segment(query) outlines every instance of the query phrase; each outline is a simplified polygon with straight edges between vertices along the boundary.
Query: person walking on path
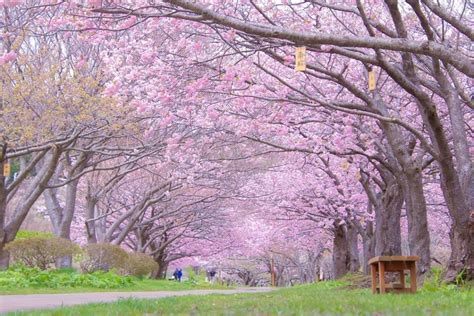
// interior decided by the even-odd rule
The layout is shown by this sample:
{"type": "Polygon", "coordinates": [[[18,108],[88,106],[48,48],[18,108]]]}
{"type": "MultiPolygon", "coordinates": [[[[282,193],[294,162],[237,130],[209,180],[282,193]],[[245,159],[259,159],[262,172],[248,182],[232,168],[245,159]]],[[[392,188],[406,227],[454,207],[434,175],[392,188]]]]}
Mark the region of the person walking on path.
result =
{"type": "Polygon", "coordinates": [[[214,269],[209,272],[210,279],[210,283],[213,284],[215,283],[216,273],[216,272],[214,269]]]}
{"type": "Polygon", "coordinates": [[[176,268],[173,274],[174,280],[178,281],[178,278],[179,270],[180,269],[176,268]]]}
{"type": "Polygon", "coordinates": [[[180,283],[183,275],[182,269],[178,269],[177,272],[177,278],[180,283]]]}

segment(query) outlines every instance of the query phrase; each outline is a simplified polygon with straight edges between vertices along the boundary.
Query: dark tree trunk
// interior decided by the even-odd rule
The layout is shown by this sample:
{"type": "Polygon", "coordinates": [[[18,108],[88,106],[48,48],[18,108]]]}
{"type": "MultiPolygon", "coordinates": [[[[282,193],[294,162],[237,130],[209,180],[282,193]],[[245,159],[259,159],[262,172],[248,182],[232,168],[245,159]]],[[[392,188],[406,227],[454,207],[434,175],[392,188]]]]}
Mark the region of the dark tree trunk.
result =
{"type": "Polygon", "coordinates": [[[450,147],[443,132],[443,127],[439,118],[436,114],[436,107],[432,106],[426,113],[425,120],[429,120],[433,128],[431,135],[432,139],[436,139],[436,144],[440,152],[439,161],[442,173],[442,189],[449,208],[453,226],[450,229],[450,238],[452,251],[446,276],[447,281],[453,281],[459,272],[464,272],[469,280],[474,278],[474,183],[472,158],[469,152],[469,144],[461,98],[456,88],[449,79],[449,75],[454,76],[450,66],[445,65],[447,73],[435,62],[434,73],[435,77],[440,87],[449,112],[451,141],[452,147],[450,147]],[[450,149],[454,149],[454,158],[450,149]]]}
{"type": "Polygon", "coordinates": [[[401,231],[400,224],[401,210],[403,203],[403,195],[400,186],[394,181],[390,181],[381,196],[380,207],[375,207],[375,218],[376,222],[375,226],[375,255],[378,256],[386,255],[390,256],[395,255],[401,255],[401,231]]]}
{"type": "Polygon", "coordinates": [[[98,200],[93,196],[89,193],[86,197],[86,218],[85,225],[87,236],[87,240],[88,244],[93,244],[97,243],[96,227],[95,214],[96,207],[98,200]]]}
{"type": "Polygon", "coordinates": [[[407,171],[406,176],[407,180],[404,185],[405,201],[408,224],[408,242],[411,255],[419,256],[420,260],[417,264],[417,271],[420,276],[429,271],[431,259],[430,258],[430,239],[428,227],[426,208],[426,203],[423,190],[422,175],[418,172],[408,173],[407,171]]]}
{"type": "Polygon", "coordinates": [[[350,265],[350,260],[349,247],[346,236],[345,225],[343,225],[339,222],[336,222],[334,226],[333,251],[333,268],[334,278],[337,279],[345,275],[349,271],[350,265]]]}
{"type": "MultiPolygon", "coordinates": [[[[361,175],[361,183],[369,199],[368,212],[370,215],[375,209],[375,223],[369,222],[365,231],[360,226],[359,229],[364,241],[364,272],[368,274],[368,260],[374,256],[389,255],[401,255],[401,229],[400,225],[401,209],[403,205],[404,198],[402,188],[394,172],[398,171],[398,164],[395,158],[390,155],[389,149],[386,154],[393,170],[390,170],[381,165],[375,165],[383,181],[374,181],[377,185],[378,190],[370,184],[369,177],[363,173],[361,175]]],[[[388,130],[395,134],[391,129],[387,127],[388,130]]],[[[393,142],[398,144],[394,137],[393,142]]]]}
{"type": "MultiPolygon", "coordinates": [[[[49,151],[49,156],[44,163],[40,170],[31,181],[26,188],[23,196],[15,207],[13,213],[7,224],[5,216],[7,204],[6,202],[7,196],[7,188],[5,187],[3,173],[0,177],[0,199],[4,199],[0,203],[0,269],[4,269],[8,268],[9,260],[6,259],[10,256],[3,249],[6,243],[13,241],[17,233],[31,208],[46,188],[48,181],[53,175],[59,159],[61,152],[58,146],[53,146],[51,151],[49,151]]],[[[42,159],[48,150],[38,154],[34,161],[35,165],[40,159],[42,159]]],[[[0,158],[2,162],[0,165],[3,169],[3,162],[0,158]]],[[[2,158],[5,153],[2,151],[2,158]]]]}
{"type": "Polygon", "coordinates": [[[158,263],[158,269],[152,272],[151,277],[151,278],[156,279],[166,279],[166,273],[168,268],[168,264],[164,262],[160,262],[156,260],[154,261],[158,263]]]}
{"type": "MultiPolygon", "coordinates": [[[[152,278],[157,279],[166,279],[166,274],[168,267],[168,263],[165,258],[166,254],[165,254],[163,249],[162,249],[153,256],[153,258],[158,265],[158,269],[153,272],[151,276],[152,278]]],[[[151,249],[153,250],[153,246],[151,249]]]]}
{"type": "MultiPolygon", "coordinates": [[[[457,115],[453,97],[448,95],[453,88],[447,90],[444,81],[442,72],[435,67],[438,81],[445,91],[443,91],[453,125],[454,149],[457,154],[458,170],[456,170],[451,145],[447,138],[443,124],[431,95],[427,94],[421,89],[413,68],[408,71],[408,77],[416,87],[409,86],[397,80],[407,91],[416,97],[416,103],[422,118],[426,126],[430,138],[437,155],[436,159],[440,167],[441,181],[441,187],[450,215],[452,223],[451,230],[451,254],[446,275],[447,281],[454,281],[456,275],[463,271],[467,273],[467,278],[474,278],[474,271],[470,264],[473,260],[474,251],[470,227],[470,212],[472,212],[472,205],[468,205],[469,198],[464,195],[468,191],[462,182],[467,183],[470,176],[469,170],[472,166],[466,162],[470,160],[467,156],[467,148],[463,149],[461,143],[463,136],[457,128],[459,123],[460,127],[464,122],[462,115],[457,115]]],[[[428,270],[430,265],[425,252],[423,254],[425,241],[421,240],[422,245],[418,245],[417,250],[421,252],[423,262],[420,268],[428,270]]],[[[417,208],[412,208],[413,216],[415,221],[424,217],[417,208]]],[[[420,202],[412,198],[413,205],[420,202]]],[[[407,176],[411,176],[411,171],[410,169],[407,176]]],[[[415,187],[419,185],[417,180],[415,187]]]]}
{"type": "MultiPolygon", "coordinates": [[[[56,263],[56,267],[59,268],[72,268],[72,256],[68,255],[58,259],[56,263]]],[[[59,231],[59,233],[58,237],[70,240],[70,222],[69,225],[68,225],[59,231]]]]}
{"type": "Polygon", "coordinates": [[[9,264],[9,253],[3,249],[6,243],[6,234],[4,229],[5,225],[6,206],[6,189],[4,184],[5,180],[3,174],[3,162],[0,163],[0,270],[4,270],[8,268],[9,264]]]}
{"type": "MultiPolygon", "coordinates": [[[[68,169],[72,168],[71,164],[61,165],[64,168],[59,168],[54,176],[57,182],[59,177],[63,173],[63,169],[66,170],[67,178],[72,181],[66,184],[66,190],[64,206],[61,206],[58,197],[58,190],[54,188],[46,189],[43,193],[51,222],[53,226],[55,235],[65,239],[70,240],[70,231],[76,207],[77,194],[79,179],[72,180],[71,179],[85,169],[85,160],[83,158],[78,164],[72,173],[68,169]]],[[[59,268],[72,268],[72,256],[66,256],[57,260],[56,265],[59,268]]]]}
{"type": "Polygon", "coordinates": [[[5,184],[5,178],[3,174],[4,162],[4,158],[6,154],[6,150],[7,148],[6,144],[1,146],[0,151],[0,270],[6,270],[9,265],[9,253],[3,249],[7,241],[6,238],[7,238],[5,230],[6,220],[7,196],[7,192],[5,184]]]}
{"type": "Polygon", "coordinates": [[[360,269],[359,251],[358,246],[358,233],[356,228],[353,224],[349,223],[347,226],[346,237],[349,253],[349,271],[352,272],[358,272],[360,269]]]}
{"type": "MultiPolygon", "coordinates": [[[[429,270],[430,265],[429,232],[427,226],[427,209],[423,189],[420,157],[415,157],[400,129],[394,125],[384,122],[380,122],[389,143],[394,156],[401,168],[397,174],[394,174],[402,187],[407,211],[410,251],[412,255],[417,255],[421,257],[418,273],[422,274],[429,270]]],[[[390,115],[385,104],[377,93],[376,100],[376,104],[379,110],[385,115],[390,115]]],[[[384,63],[385,68],[389,73],[393,70],[388,63],[384,63]]],[[[376,247],[376,254],[380,248],[376,247]]],[[[420,107],[420,101],[416,103],[420,107]]],[[[387,184],[387,189],[391,186],[387,184]]],[[[401,246],[399,252],[401,255],[401,246]]],[[[379,238],[376,239],[378,243],[379,238]]]]}
{"type": "Polygon", "coordinates": [[[446,161],[440,162],[441,170],[441,186],[449,211],[452,222],[450,229],[450,235],[451,253],[447,268],[446,280],[450,282],[455,281],[457,275],[464,273],[467,279],[474,279],[474,216],[471,204],[471,210],[467,205],[472,199],[472,197],[465,197],[460,186],[459,179],[454,169],[451,158],[446,161]]]}
{"type": "Polygon", "coordinates": [[[362,234],[363,244],[363,273],[365,274],[369,274],[370,270],[369,268],[368,261],[375,256],[375,238],[373,226],[373,222],[369,221],[371,222],[368,222],[365,230],[365,234],[362,234]]]}
{"type": "Polygon", "coordinates": [[[9,265],[9,261],[10,257],[8,252],[3,249],[3,246],[0,246],[0,270],[4,270],[8,269],[9,265]]]}

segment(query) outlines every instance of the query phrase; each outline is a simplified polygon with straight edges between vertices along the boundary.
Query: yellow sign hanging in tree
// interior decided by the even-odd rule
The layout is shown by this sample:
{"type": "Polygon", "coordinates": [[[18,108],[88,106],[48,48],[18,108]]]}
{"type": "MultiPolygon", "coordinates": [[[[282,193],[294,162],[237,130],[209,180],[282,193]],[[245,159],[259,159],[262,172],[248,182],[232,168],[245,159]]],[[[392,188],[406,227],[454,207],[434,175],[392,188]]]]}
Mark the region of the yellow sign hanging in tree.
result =
{"type": "Polygon", "coordinates": [[[4,163],[3,173],[4,177],[8,177],[10,175],[11,169],[10,164],[8,163],[4,163]]]}
{"type": "Polygon", "coordinates": [[[302,46],[304,47],[296,47],[295,52],[295,70],[298,71],[305,71],[306,69],[306,47],[302,46]]]}
{"type": "Polygon", "coordinates": [[[376,83],[375,72],[372,68],[368,73],[368,85],[369,91],[371,91],[375,90],[376,86],[376,83]]]}
{"type": "Polygon", "coordinates": [[[346,171],[348,170],[350,165],[348,161],[346,160],[342,162],[341,165],[342,170],[346,171]]]}

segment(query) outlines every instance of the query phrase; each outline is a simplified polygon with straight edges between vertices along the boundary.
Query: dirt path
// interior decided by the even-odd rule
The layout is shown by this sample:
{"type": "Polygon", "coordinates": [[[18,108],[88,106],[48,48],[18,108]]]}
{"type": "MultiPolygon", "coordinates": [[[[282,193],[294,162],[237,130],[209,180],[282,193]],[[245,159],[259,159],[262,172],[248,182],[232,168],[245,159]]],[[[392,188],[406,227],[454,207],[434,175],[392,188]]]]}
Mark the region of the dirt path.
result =
{"type": "Polygon", "coordinates": [[[0,313],[24,310],[41,309],[92,303],[105,302],[112,302],[122,298],[132,298],[153,299],[176,296],[193,295],[222,294],[255,293],[268,292],[274,290],[271,288],[265,288],[239,288],[231,290],[198,290],[176,291],[142,292],[107,292],[85,293],[51,294],[10,295],[4,295],[0,296],[0,313]]]}

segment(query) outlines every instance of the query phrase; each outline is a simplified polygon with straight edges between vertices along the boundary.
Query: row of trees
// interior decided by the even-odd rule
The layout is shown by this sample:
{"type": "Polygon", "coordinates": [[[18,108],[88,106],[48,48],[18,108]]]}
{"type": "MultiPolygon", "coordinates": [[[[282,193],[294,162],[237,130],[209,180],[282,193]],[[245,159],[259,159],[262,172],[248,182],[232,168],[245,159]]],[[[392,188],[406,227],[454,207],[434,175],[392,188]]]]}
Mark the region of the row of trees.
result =
{"type": "MultiPolygon", "coordinates": [[[[364,261],[373,256],[402,254],[403,221],[406,217],[409,254],[420,255],[419,273],[429,272],[431,263],[430,238],[449,232],[451,256],[446,264],[448,281],[460,273],[473,278],[473,212],[474,180],[472,174],[472,101],[469,83],[474,73],[470,45],[474,35],[468,21],[473,9],[466,2],[453,0],[442,6],[429,0],[371,2],[367,1],[283,1],[277,4],[257,1],[216,1],[209,3],[174,0],[150,3],[140,0],[131,4],[108,1],[89,1],[85,3],[34,1],[23,5],[4,4],[2,87],[2,164],[8,161],[19,166],[17,174],[0,182],[1,246],[13,240],[27,213],[42,195],[56,235],[69,239],[75,222],[89,243],[106,242],[151,254],[161,267],[157,274],[162,276],[168,263],[184,257],[209,256],[220,262],[230,257],[234,261],[264,251],[264,259],[290,242],[296,247],[282,252],[313,260],[307,274],[313,274],[323,249],[332,249],[334,278],[365,267],[364,261]],[[270,226],[272,244],[256,238],[257,246],[249,247],[241,239],[259,234],[243,223],[258,210],[259,216],[252,221],[270,226]],[[306,71],[294,72],[294,46],[306,46],[306,71]],[[376,72],[376,87],[368,89],[368,72],[376,72]],[[245,207],[249,201],[258,207],[245,207]]],[[[8,254],[0,251],[5,267],[8,254]]]]}

